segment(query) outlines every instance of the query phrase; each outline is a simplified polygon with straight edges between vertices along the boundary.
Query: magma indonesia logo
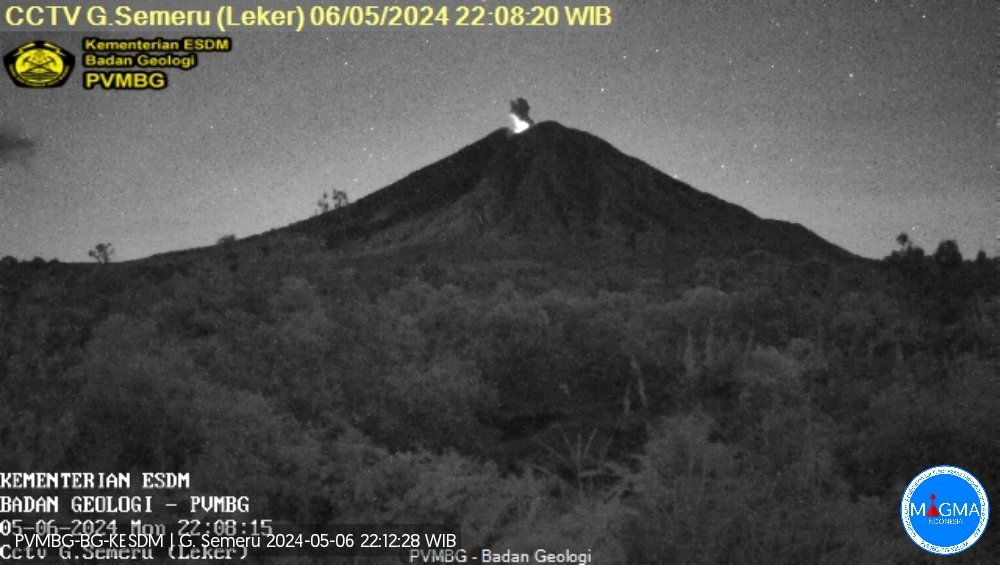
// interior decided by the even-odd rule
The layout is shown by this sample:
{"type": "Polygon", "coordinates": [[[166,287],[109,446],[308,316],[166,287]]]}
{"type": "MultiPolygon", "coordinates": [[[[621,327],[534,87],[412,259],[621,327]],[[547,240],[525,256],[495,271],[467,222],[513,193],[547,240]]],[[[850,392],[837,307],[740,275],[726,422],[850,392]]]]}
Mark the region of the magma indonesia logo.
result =
{"type": "Polygon", "coordinates": [[[29,88],[49,88],[62,86],[68,79],[73,68],[75,59],[73,55],[60,47],[50,42],[39,40],[24,44],[5,55],[3,61],[8,74],[17,86],[29,88]]]}
{"type": "Polygon", "coordinates": [[[931,553],[942,555],[950,555],[966,550],[978,541],[984,532],[989,518],[989,505],[985,490],[975,477],[963,469],[951,466],[936,466],[923,471],[910,482],[903,494],[901,508],[902,523],[908,535],[918,546],[931,553]]]}

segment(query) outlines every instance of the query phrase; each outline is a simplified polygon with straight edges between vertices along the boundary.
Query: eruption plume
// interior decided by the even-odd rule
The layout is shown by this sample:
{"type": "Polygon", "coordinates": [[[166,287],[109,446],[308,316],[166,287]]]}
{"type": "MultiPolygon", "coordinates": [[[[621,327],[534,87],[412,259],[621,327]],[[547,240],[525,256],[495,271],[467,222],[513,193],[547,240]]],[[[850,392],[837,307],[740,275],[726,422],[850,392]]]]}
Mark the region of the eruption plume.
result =
{"type": "Polygon", "coordinates": [[[533,120],[529,116],[530,107],[527,101],[523,98],[519,98],[511,102],[511,110],[510,115],[512,123],[511,129],[515,133],[520,133],[526,130],[534,124],[533,120]]]}

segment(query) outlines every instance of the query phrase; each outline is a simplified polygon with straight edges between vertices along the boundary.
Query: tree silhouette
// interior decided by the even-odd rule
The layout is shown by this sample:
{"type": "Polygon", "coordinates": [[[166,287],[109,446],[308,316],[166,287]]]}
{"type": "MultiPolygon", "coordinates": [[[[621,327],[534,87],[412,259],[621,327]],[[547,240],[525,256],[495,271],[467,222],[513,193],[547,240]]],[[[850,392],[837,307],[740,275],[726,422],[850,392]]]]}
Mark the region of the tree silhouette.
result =
{"type": "Polygon", "coordinates": [[[915,245],[912,239],[905,233],[900,233],[896,238],[896,242],[899,244],[900,248],[891,252],[888,260],[901,267],[911,276],[924,269],[925,251],[920,247],[915,245]]]}
{"type": "Polygon", "coordinates": [[[939,245],[933,256],[934,260],[943,268],[949,269],[958,267],[962,264],[963,258],[959,250],[956,240],[942,240],[939,245]]]}
{"type": "Polygon", "coordinates": [[[96,260],[100,264],[106,264],[110,262],[113,255],[114,255],[115,251],[111,243],[98,243],[95,247],[88,252],[88,256],[96,260]]]}
{"type": "Polygon", "coordinates": [[[322,196],[317,202],[317,215],[341,208],[349,204],[349,198],[345,191],[339,190],[334,190],[329,193],[324,192],[322,196]]]}

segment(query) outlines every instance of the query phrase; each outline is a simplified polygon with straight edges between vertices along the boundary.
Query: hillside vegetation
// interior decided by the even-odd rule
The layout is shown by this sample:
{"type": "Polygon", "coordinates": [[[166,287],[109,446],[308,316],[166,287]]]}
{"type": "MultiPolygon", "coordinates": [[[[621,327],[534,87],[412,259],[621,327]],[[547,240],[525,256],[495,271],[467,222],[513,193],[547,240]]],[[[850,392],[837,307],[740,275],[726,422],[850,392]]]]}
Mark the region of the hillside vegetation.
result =
{"type": "MultiPolygon", "coordinates": [[[[353,263],[301,237],[281,236],[259,244],[209,250],[200,258],[103,265],[9,264],[0,274],[4,291],[0,324],[0,468],[7,470],[178,471],[191,472],[196,493],[252,495],[255,516],[307,523],[461,522],[464,546],[591,548],[598,563],[917,562],[926,557],[902,533],[895,513],[902,488],[919,470],[942,462],[970,469],[990,490],[998,484],[996,261],[949,263],[907,252],[874,265],[787,261],[761,252],[730,260],[704,260],[683,273],[563,269],[530,261],[450,262],[412,256],[353,263]]],[[[990,534],[955,562],[985,562],[998,546],[990,534]]]]}

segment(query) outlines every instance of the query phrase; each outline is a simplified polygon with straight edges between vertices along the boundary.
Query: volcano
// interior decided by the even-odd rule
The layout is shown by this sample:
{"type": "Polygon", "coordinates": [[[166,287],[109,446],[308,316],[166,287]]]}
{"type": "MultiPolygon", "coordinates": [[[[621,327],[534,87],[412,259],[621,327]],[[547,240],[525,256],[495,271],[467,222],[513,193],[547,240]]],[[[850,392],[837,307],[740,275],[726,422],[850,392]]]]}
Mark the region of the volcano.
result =
{"type": "Polygon", "coordinates": [[[349,206],[298,223],[286,229],[321,237],[329,248],[366,252],[423,247],[437,248],[441,253],[462,253],[564,257],[695,258],[738,255],[760,249],[795,261],[815,257],[826,259],[849,259],[852,255],[797,224],[760,218],[745,209],[695,189],[622,152],[596,136],[548,120],[516,135],[503,128],[349,206]]]}

